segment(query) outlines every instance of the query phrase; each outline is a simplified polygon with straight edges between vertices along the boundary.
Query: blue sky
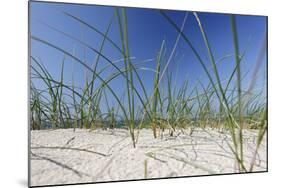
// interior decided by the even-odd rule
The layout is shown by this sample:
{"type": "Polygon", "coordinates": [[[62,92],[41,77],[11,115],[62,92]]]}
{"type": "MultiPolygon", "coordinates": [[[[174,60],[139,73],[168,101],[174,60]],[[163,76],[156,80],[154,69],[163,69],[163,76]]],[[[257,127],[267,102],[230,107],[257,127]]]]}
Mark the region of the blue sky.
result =
{"type": "MultiPolygon", "coordinates": [[[[38,37],[58,46],[70,53],[72,53],[92,67],[96,54],[75,41],[47,27],[42,22],[78,38],[96,49],[101,45],[102,37],[88,28],[67,16],[62,13],[63,10],[76,16],[99,29],[100,31],[105,32],[112,16],[114,16],[114,7],[50,3],[31,2],[30,13],[30,27],[31,35],[38,37]]],[[[127,8],[128,31],[130,54],[133,59],[133,63],[138,64],[139,67],[155,69],[156,65],[155,59],[160,48],[163,40],[165,40],[166,54],[166,58],[168,58],[177,37],[178,33],[157,10],[151,9],[127,8]],[[149,59],[151,61],[142,62],[149,59]]],[[[234,53],[229,15],[225,14],[205,13],[197,13],[200,19],[208,37],[214,55],[215,61],[227,55],[231,55],[218,65],[220,76],[222,80],[228,79],[235,64],[232,54],[234,53]]],[[[250,16],[236,15],[240,53],[248,48],[242,62],[242,75],[246,75],[242,85],[243,89],[247,89],[252,78],[253,73],[266,31],[266,17],[258,16],[250,16]]],[[[175,87],[180,86],[186,78],[189,79],[190,89],[196,84],[198,79],[205,85],[209,83],[205,73],[194,54],[186,43],[180,38],[176,51],[168,68],[168,71],[174,73],[173,82],[175,87]]],[[[65,55],[37,41],[31,40],[31,54],[35,59],[40,59],[55,79],[59,79],[61,63],[65,55]]],[[[200,53],[202,58],[211,69],[211,65],[207,57],[207,53],[199,27],[192,12],[188,12],[186,23],[183,31],[200,53]]],[[[75,62],[70,58],[66,56],[65,63],[65,83],[70,85],[73,75],[76,85],[82,87],[85,80],[85,75],[91,76],[82,66],[75,62]]],[[[123,56],[107,41],[102,53],[112,61],[120,60],[123,56]]],[[[120,48],[121,43],[118,26],[117,18],[115,16],[108,35],[120,48]]],[[[151,92],[153,83],[153,72],[145,70],[140,70],[140,75],[148,91],[151,92]]],[[[180,27],[183,21],[186,12],[182,11],[171,11],[165,10],[164,12],[180,27]]],[[[266,57],[264,57],[259,71],[255,89],[257,90],[264,86],[265,79],[266,57]]],[[[117,78],[109,84],[121,95],[126,87],[122,78],[117,78]]],[[[100,69],[109,64],[101,57],[98,68],[100,69]]],[[[113,72],[115,72],[114,68],[110,68],[102,76],[107,77],[113,72]]],[[[41,83],[36,80],[31,80],[39,88],[41,83]]],[[[122,67],[122,62],[118,62],[118,66],[122,67]]],[[[163,61],[162,68],[165,66],[163,61]]]]}

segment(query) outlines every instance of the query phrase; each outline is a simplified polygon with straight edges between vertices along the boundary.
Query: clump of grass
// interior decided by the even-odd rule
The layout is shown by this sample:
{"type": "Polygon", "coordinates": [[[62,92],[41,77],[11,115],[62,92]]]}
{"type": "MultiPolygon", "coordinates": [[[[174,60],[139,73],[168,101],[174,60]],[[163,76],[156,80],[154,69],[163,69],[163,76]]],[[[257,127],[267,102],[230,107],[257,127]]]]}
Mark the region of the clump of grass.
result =
{"type": "MultiPolygon", "coordinates": [[[[215,60],[206,34],[202,24],[197,14],[193,13],[196,19],[206,48],[208,53],[209,59],[212,65],[212,69],[214,74],[215,79],[211,75],[211,73],[208,69],[205,62],[203,61],[198,52],[188,38],[181,31],[177,25],[162,11],[160,12],[167,20],[182,36],[184,40],[194,53],[200,63],[206,74],[210,82],[212,88],[218,99],[220,103],[220,113],[222,109],[225,115],[224,121],[229,129],[232,137],[233,147],[229,144],[230,148],[234,155],[236,159],[238,165],[239,171],[247,171],[247,170],[244,164],[243,155],[243,113],[241,83],[241,72],[240,63],[241,59],[239,55],[239,51],[237,35],[235,19],[232,14],[230,19],[232,28],[233,40],[235,55],[236,65],[233,73],[230,78],[230,82],[235,72],[237,76],[237,86],[238,98],[237,102],[238,110],[238,116],[235,114],[233,109],[236,105],[231,109],[230,103],[226,96],[226,91],[223,89],[215,60]],[[238,134],[236,131],[238,128],[238,134]],[[238,117],[237,119],[234,117],[238,117]]],[[[203,107],[199,102],[198,93],[197,91],[197,95],[199,106],[199,110],[201,114],[203,107]]],[[[204,94],[207,94],[206,90],[204,94]]]]}

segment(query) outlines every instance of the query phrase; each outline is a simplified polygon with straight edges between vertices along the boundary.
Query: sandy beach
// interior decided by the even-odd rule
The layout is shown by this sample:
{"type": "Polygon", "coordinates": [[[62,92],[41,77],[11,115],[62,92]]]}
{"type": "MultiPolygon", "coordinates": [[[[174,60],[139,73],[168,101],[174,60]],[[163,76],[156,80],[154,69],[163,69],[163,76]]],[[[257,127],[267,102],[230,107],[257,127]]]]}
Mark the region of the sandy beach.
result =
{"type": "MultiPolygon", "coordinates": [[[[234,156],[228,145],[232,143],[228,133],[219,133],[218,130],[214,130],[209,129],[195,129],[191,136],[188,130],[181,131],[177,131],[173,137],[169,136],[168,132],[154,139],[151,130],[143,129],[139,132],[136,148],[133,148],[131,138],[128,131],[124,129],[106,130],[99,129],[95,130],[76,129],[75,132],[71,129],[47,130],[31,131],[31,185],[41,185],[64,184],[94,182],[157,178],[200,175],[230,173],[239,172],[236,168],[234,156]]],[[[256,143],[257,131],[253,130],[244,130],[244,158],[246,167],[250,166],[254,154],[256,143]]],[[[266,171],[266,138],[264,138],[257,155],[255,165],[252,171],[266,171]]]]}

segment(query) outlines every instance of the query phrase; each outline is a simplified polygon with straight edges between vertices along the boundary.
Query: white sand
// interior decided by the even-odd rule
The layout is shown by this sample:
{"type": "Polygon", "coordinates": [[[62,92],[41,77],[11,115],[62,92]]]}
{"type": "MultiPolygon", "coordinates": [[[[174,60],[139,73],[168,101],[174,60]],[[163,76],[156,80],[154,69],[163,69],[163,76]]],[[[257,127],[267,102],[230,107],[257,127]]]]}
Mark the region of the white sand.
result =
{"type": "MultiPolygon", "coordinates": [[[[141,129],[136,148],[133,148],[131,138],[128,131],[120,129],[114,130],[96,130],[92,131],[77,129],[74,133],[72,129],[62,129],[60,130],[49,130],[31,131],[31,185],[35,186],[55,184],[62,184],[109,181],[125,180],[149,178],[157,178],[183,176],[229,173],[238,172],[236,168],[234,157],[227,143],[231,143],[230,137],[225,134],[221,134],[216,130],[208,129],[208,133],[201,129],[195,130],[191,136],[187,133],[177,132],[174,137],[170,137],[166,132],[162,138],[154,139],[151,130],[141,129]],[[145,163],[147,163],[147,175],[145,178],[145,163]]],[[[246,168],[249,168],[255,148],[255,144],[257,135],[257,131],[245,131],[244,159],[246,168]]],[[[267,167],[266,164],[266,143],[264,141],[259,150],[253,171],[265,171],[267,167]]]]}

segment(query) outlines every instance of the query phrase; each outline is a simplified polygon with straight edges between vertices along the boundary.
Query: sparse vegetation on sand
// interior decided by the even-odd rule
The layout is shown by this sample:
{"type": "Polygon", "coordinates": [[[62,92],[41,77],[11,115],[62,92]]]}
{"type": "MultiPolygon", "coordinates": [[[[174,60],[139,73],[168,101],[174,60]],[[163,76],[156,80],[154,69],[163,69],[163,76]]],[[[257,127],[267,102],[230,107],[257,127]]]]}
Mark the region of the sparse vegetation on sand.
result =
{"type": "MultiPolygon", "coordinates": [[[[100,49],[93,48],[88,42],[43,22],[41,24],[80,45],[96,56],[95,60],[92,64],[75,55],[75,50],[71,52],[50,41],[35,35],[31,35],[31,41],[44,45],[64,55],[60,63],[60,74],[58,79],[53,75],[40,58],[32,54],[30,58],[31,74],[30,106],[31,116],[30,127],[34,136],[40,130],[45,134],[48,128],[59,132],[65,130],[69,134],[69,130],[78,131],[81,137],[81,131],[88,131],[94,138],[99,131],[115,134],[127,130],[131,138],[132,149],[139,150],[143,147],[151,147],[138,144],[143,144],[142,132],[145,132],[145,138],[150,135],[149,142],[162,142],[168,145],[161,144],[154,149],[146,152],[141,162],[142,174],[139,178],[151,178],[151,160],[155,160],[161,163],[169,158],[169,149],[182,157],[173,155],[172,160],[177,160],[211,174],[212,171],[205,162],[198,164],[180,154],[178,144],[195,150],[194,158],[200,151],[193,148],[201,144],[196,141],[199,132],[210,139],[214,138],[216,144],[221,145],[226,154],[235,164],[233,172],[249,172],[254,171],[258,160],[263,160],[266,169],[266,158],[260,159],[259,153],[260,147],[266,148],[267,120],[267,104],[266,85],[259,93],[252,91],[257,78],[253,77],[250,81],[249,88],[243,87],[243,57],[247,53],[247,49],[243,51],[239,48],[239,39],[235,15],[229,15],[232,36],[233,54],[228,54],[218,61],[214,59],[213,49],[204,26],[196,12],[186,13],[181,27],[164,11],[159,11],[160,15],[177,33],[177,37],[170,53],[168,53],[166,40],[163,40],[153,60],[145,60],[141,64],[135,63],[130,55],[130,46],[127,16],[125,8],[115,8],[115,12],[103,32],[95,26],[68,12],[62,12],[65,17],[80,24],[101,37],[100,49]],[[190,82],[188,78],[179,86],[174,78],[176,73],[168,70],[168,65],[174,63],[172,58],[178,45],[179,40],[184,41],[185,47],[189,48],[197,59],[208,80],[206,85],[199,78],[195,84],[190,82]],[[203,59],[204,54],[196,48],[189,38],[183,31],[187,16],[194,16],[207,52],[207,57],[203,59]],[[84,87],[76,86],[73,74],[71,82],[65,79],[65,58],[70,58],[74,64],[81,66],[85,69],[84,87]],[[227,80],[222,80],[218,70],[218,64],[226,58],[235,58],[235,65],[227,80]],[[119,53],[121,60],[115,61],[102,53],[106,44],[119,53]],[[153,73],[153,88],[148,88],[141,78],[141,71],[149,71],[153,73]],[[109,37],[108,33],[113,26],[114,21],[117,25],[121,43],[119,44],[109,37]],[[117,79],[122,79],[124,90],[121,95],[113,89],[110,83],[117,79]],[[179,140],[174,144],[163,140],[168,139],[176,139],[180,136],[184,138],[181,145],[179,140]],[[146,61],[154,62],[153,69],[144,66],[146,61]],[[104,67],[99,66],[101,59],[107,63],[104,67]],[[39,87],[35,84],[39,80],[45,87],[39,87]],[[252,140],[250,153],[248,145],[248,139],[252,140]],[[109,70],[112,70],[110,74],[103,74],[109,70]],[[185,144],[184,140],[189,140],[185,144]]],[[[255,71],[259,69],[261,58],[266,57],[266,38],[258,55],[255,71]]],[[[32,145],[31,150],[36,158],[35,151],[39,146],[32,145]]],[[[83,152],[87,149],[72,148],[71,152],[76,151],[83,152]]],[[[68,170],[81,176],[80,172],[68,167],[68,170]]],[[[213,173],[231,173],[227,167],[228,171],[216,171],[213,173]]],[[[110,155],[110,153],[99,151],[103,155],[110,155]]],[[[68,146],[58,146],[62,150],[68,146]]],[[[194,174],[199,176],[201,171],[194,174]]],[[[48,149],[60,149],[58,148],[44,148],[48,149]]],[[[48,159],[53,163],[52,159],[48,159]]]]}

